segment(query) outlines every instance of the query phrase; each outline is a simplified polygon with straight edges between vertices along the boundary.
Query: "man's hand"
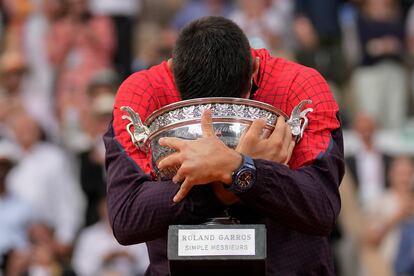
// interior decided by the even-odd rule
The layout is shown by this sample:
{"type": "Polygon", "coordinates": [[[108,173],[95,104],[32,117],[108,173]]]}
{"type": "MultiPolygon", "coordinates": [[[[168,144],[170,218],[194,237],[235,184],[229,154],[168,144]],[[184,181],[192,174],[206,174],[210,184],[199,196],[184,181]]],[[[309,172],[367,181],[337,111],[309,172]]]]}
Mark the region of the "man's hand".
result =
{"type": "Polygon", "coordinates": [[[286,124],[285,119],[281,116],[279,116],[274,130],[268,138],[262,137],[262,132],[266,124],[265,120],[259,119],[254,121],[250,127],[241,138],[237,147],[236,151],[249,156],[255,159],[262,159],[282,164],[287,164],[291,157],[295,144],[290,127],[290,126],[286,124]]]}
{"type": "MultiPolygon", "coordinates": [[[[285,122],[283,117],[279,116],[275,129],[268,138],[262,138],[262,132],[266,123],[265,121],[261,119],[254,121],[250,127],[241,138],[236,150],[241,153],[256,159],[262,159],[283,164],[287,164],[291,157],[295,144],[294,140],[293,140],[290,127],[285,122]]],[[[212,183],[213,190],[219,200],[226,205],[231,205],[239,201],[238,197],[223,187],[222,183],[212,183]]]]}
{"type": "Polygon", "coordinates": [[[207,184],[214,182],[231,183],[232,179],[231,176],[232,172],[240,166],[242,159],[240,154],[234,150],[226,146],[220,139],[216,137],[212,124],[211,111],[207,110],[202,114],[201,124],[203,137],[195,140],[187,140],[169,137],[160,139],[159,144],[164,147],[169,147],[177,151],[163,159],[158,165],[161,170],[171,167],[180,167],[172,180],[177,183],[182,182],[180,189],[174,197],[174,202],[179,202],[186,196],[193,186],[207,184]]]}

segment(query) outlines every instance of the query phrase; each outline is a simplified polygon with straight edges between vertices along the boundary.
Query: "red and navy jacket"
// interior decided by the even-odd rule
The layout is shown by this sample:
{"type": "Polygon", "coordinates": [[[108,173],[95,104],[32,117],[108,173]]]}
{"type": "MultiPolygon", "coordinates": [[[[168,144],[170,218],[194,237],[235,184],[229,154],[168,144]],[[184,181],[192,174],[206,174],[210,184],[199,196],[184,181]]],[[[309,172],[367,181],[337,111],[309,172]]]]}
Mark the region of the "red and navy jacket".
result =
{"type": "MultiPolygon", "coordinates": [[[[252,50],[253,57],[260,57],[259,73],[253,82],[257,88],[252,99],[270,104],[288,114],[302,100],[311,99],[313,112],[308,113],[309,124],[301,141],[295,147],[289,167],[265,160],[254,159],[257,170],[257,179],[253,188],[238,195],[242,203],[232,207],[230,212],[243,223],[262,223],[266,225],[268,238],[266,267],[267,275],[333,275],[333,265],[327,237],[332,230],[340,210],[339,185],[344,173],[344,163],[342,133],[338,117],[338,106],[326,82],[316,70],[283,59],[270,56],[266,49],[252,50]]],[[[166,233],[170,224],[195,224],[222,213],[224,206],[216,199],[208,184],[194,188],[181,203],[173,203],[172,199],[179,187],[171,181],[157,181],[152,177],[150,157],[133,144],[126,128],[129,121],[122,118],[121,106],[129,106],[137,112],[143,121],[154,111],[166,105],[180,100],[180,95],[175,85],[173,76],[166,61],[147,70],[133,74],[120,86],[115,102],[112,122],[104,138],[106,150],[107,192],[109,215],[115,237],[122,244],[147,243],[151,263],[147,275],[168,275],[168,266],[166,254],[166,233]]]]}

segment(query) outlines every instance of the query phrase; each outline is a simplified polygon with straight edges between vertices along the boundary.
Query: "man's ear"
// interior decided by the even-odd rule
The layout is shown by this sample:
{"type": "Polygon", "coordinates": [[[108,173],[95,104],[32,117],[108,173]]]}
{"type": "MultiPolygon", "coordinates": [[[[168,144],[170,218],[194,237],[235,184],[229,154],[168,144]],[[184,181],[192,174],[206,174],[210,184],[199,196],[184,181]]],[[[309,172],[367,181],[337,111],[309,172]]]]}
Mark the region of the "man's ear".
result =
{"type": "Polygon", "coordinates": [[[257,57],[253,60],[253,72],[252,72],[250,89],[247,93],[242,96],[242,98],[250,98],[251,94],[251,90],[253,86],[253,82],[257,75],[259,71],[260,63],[260,59],[261,58],[257,57]]]}
{"type": "Polygon", "coordinates": [[[253,69],[252,78],[255,78],[258,73],[260,65],[260,59],[261,58],[257,57],[253,60],[253,69]]]}
{"type": "Polygon", "coordinates": [[[168,67],[172,72],[173,68],[173,60],[171,57],[169,60],[168,58],[167,65],[168,67]]]}

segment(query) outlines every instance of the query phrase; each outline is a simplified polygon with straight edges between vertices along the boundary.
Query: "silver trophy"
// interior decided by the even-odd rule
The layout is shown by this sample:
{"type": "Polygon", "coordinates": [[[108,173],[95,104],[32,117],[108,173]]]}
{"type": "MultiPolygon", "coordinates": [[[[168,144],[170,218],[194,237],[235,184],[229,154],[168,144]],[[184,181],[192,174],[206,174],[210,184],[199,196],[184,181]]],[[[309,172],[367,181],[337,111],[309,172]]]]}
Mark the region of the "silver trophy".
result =
{"type": "Polygon", "coordinates": [[[267,122],[263,134],[266,138],[273,131],[278,117],[283,116],[291,128],[296,143],[298,143],[302,137],[305,129],[308,124],[307,113],[314,110],[310,108],[303,109],[306,104],[310,104],[312,100],[304,100],[295,107],[289,117],[282,111],[268,104],[250,99],[236,98],[215,97],[213,98],[200,98],[182,101],[167,105],[154,112],[143,122],[138,114],[131,108],[127,106],[122,106],[120,110],[126,113],[122,118],[130,121],[127,126],[127,130],[131,137],[132,142],[141,150],[151,154],[152,160],[152,167],[158,179],[163,180],[172,179],[178,168],[172,168],[164,170],[160,170],[157,165],[165,157],[174,152],[174,150],[160,146],[158,140],[162,137],[174,137],[191,140],[197,139],[202,136],[201,121],[201,116],[204,110],[210,109],[212,114],[213,127],[216,134],[226,145],[232,148],[236,148],[241,136],[254,120],[261,118],[267,122]]]}
{"type": "MultiPolygon", "coordinates": [[[[207,109],[211,110],[213,127],[216,135],[229,147],[236,148],[242,135],[255,119],[264,118],[266,122],[262,135],[266,137],[274,131],[278,116],[283,116],[290,128],[297,144],[303,136],[304,130],[308,124],[307,113],[313,111],[311,107],[304,109],[306,104],[310,104],[311,100],[304,100],[295,107],[289,117],[282,111],[268,104],[248,99],[234,98],[202,98],[182,101],[165,106],[153,113],[143,122],[138,114],[131,108],[123,105],[120,110],[126,113],[121,117],[129,122],[126,128],[133,143],[141,150],[151,155],[152,159],[152,167],[159,180],[169,180],[175,175],[178,168],[160,170],[157,165],[164,158],[174,152],[174,150],[160,146],[158,142],[161,137],[174,137],[191,140],[202,137],[201,118],[203,111],[207,109]]],[[[231,265],[232,261],[238,263],[238,268],[240,263],[248,265],[240,269],[245,272],[249,270],[249,275],[265,275],[266,243],[266,230],[264,225],[256,224],[240,224],[239,220],[231,216],[227,207],[220,217],[211,218],[201,225],[170,225],[168,233],[168,256],[171,275],[180,275],[181,264],[185,263],[185,269],[192,265],[191,269],[198,269],[205,272],[206,267],[217,269],[231,265]],[[250,250],[248,255],[239,250],[234,252],[228,251],[225,255],[210,251],[197,251],[199,247],[210,250],[212,246],[227,246],[226,241],[218,239],[223,233],[243,235],[247,233],[252,233],[253,245],[244,243],[244,250],[250,250]],[[183,251],[187,244],[187,239],[182,238],[188,233],[194,233],[194,231],[200,231],[214,237],[214,244],[210,244],[206,241],[189,241],[191,251],[183,251]]]]}

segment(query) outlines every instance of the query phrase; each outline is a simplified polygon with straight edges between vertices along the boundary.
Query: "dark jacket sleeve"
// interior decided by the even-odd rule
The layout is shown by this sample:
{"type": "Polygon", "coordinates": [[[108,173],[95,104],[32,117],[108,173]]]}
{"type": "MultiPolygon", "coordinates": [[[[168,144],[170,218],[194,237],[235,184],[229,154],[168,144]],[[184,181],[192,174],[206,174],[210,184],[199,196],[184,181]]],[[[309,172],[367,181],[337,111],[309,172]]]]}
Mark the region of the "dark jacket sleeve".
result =
{"type": "Polygon", "coordinates": [[[339,185],[342,179],[344,172],[344,165],[342,133],[340,128],[333,131],[331,140],[328,148],[326,152],[320,154],[314,162],[308,165],[295,170],[288,168],[287,166],[264,160],[255,160],[255,164],[257,169],[257,179],[254,186],[247,191],[235,194],[240,197],[243,203],[270,218],[280,222],[297,231],[307,234],[324,236],[329,235],[333,228],[340,209],[340,204],[339,185]]]}
{"type": "Polygon", "coordinates": [[[106,151],[107,196],[109,216],[114,234],[119,243],[126,245],[148,241],[158,238],[166,234],[169,224],[197,224],[207,219],[221,214],[223,206],[219,203],[208,185],[197,187],[181,202],[177,204],[173,202],[172,198],[178,190],[178,185],[170,181],[152,181],[151,177],[143,172],[137,164],[129,157],[115,137],[112,125],[104,136],[106,151]]]}

